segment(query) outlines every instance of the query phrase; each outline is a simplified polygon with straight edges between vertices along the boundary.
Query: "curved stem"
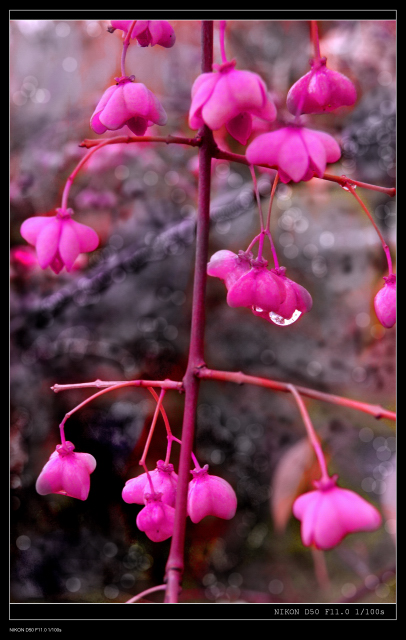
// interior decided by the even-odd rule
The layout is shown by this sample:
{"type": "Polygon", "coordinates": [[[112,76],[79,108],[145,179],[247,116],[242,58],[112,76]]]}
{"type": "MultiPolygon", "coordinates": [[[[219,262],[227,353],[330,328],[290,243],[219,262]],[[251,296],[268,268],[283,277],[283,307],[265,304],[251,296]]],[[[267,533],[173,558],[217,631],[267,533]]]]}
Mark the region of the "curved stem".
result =
{"type": "Polygon", "coordinates": [[[254,190],[256,198],[258,209],[260,221],[260,225],[261,233],[264,229],[263,217],[260,198],[259,193],[258,186],[255,173],[254,166],[250,164],[249,166],[251,174],[253,180],[254,190]]]}
{"type": "Polygon", "coordinates": [[[278,268],[279,266],[277,255],[270,230],[271,211],[274,197],[279,178],[279,173],[277,172],[274,179],[271,192],[266,223],[265,227],[266,231],[270,244],[274,262],[275,268],[278,268]]]}
{"type": "Polygon", "coordinates": [[[135,25],[137,21],[136,20],[132,22],[124,40],[123,45],[123,49],[121,59],[121,74],[122,76],[126,76],[125,69],[125,60],[131,37],[131,34],[135,25]]]}
{"type": "Polygon", "coordinates": [[[304,403],[300,395],[294,385],[288,383],[288,388],[294,397],[296,401],[303,419],[311,444],[318,460],[323,480],[328,481],[329,479],[326,462],[321,446],[304,403]]]}
{"type": "Polygon", "coordinates": [[[137,601],[153,592],[165,590],[167,586],[166,584],[163,584],[147,589],[133,597],[127,601],[126,600],[126,604],[133,603],[137,602],[137,601]]]}
{"type": "Polygon", "coordinates": [[[384,239],[378,227],[369,211],[366,206],[358,195],[355,191],[353,186],[351,184],[347,184],[345,188],[349,190],[359,203],[370,220],[376,231],[380,239],[387,259],[388,265],[389,275],[392,275],[393,271],[392,270],[392,262],[389,248],[384,239]]]}
{"type": "Polygon", "coordinates": [[[147,456],[150,444],[154,431],[162,402],[165,395],[165,389],[161,389],[160,395],[158,399],[153,418],[144,449],[142,456],[139,462],[140,465],[145,465],[146,456],[147,456]]]}
{"type": "Polygon", "coordinates": [[[95,152],[106,145],[111,141],[108,140],[104,140],[99,142],[83,157],[74,170],[70,175],[67,180],[63,193],[62,198],[61,209],[67,209],[67,204],[69,192],[74,179],[82,167],[95,152]]]}
{"type": "Polygon", "coordinates": [[[226,63],[227,59],[225,51],[225,31],[227,22],[225,20],[221,20],[220,23],[220,47],[221,53],[222,63],[226,63]]]}

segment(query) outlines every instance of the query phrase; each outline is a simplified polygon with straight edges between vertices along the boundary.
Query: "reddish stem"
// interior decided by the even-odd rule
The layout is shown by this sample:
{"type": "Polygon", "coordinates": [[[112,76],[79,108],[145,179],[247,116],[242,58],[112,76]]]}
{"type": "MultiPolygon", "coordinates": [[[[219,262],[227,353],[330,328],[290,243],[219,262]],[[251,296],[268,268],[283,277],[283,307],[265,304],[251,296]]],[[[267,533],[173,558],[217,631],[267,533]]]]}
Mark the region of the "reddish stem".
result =
{"type": "MultiPolygon", "coordinates": [[[[189,357],[186,372],[183,380],[185,392],[185,402],[182,431],[182,441],[179,464],[174,529],[166,569],[167,589],[164,602],[171,603],[177,602],[184,568],[184,545],[187,510],[187,493],[190,476],[190,462],[194,439],[195,423],[195,415],[198,401],[199,379],[196,374],[196,370],[205,365],[204,359],[205,296],[209,230],[210,224],[210,202],[211,160],[215,147],[211,130],[206,125],[199,131],[202,141],[199,153],[199,183],[195,265],[189,357]]],[[[202,73],[211,72],[213,59],[213,21],[202,21],[202,73]]]]}
{"type": "Polygon", "coordinates": [[[315,54],[315,58],[316,60],[320,60],[320,54],[319,37],[318,30],[317,21],[313,20],[311,20],[311,38],[313,45],[315,54]]]}

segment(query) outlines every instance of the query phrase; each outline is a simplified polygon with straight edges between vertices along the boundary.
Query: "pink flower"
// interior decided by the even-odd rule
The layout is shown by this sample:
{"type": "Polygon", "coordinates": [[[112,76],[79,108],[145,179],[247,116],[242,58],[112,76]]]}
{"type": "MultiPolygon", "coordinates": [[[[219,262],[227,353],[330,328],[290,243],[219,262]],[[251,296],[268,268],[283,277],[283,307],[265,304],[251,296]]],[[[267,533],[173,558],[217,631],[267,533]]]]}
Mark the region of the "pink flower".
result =
{"type": "Polygon", "coordinates": [[[192,130],[198,129],[205,123],[211,130],[218,130],[225,124],[229,133],[242,144],[246,144],[252,130],[252,116],[256,116],[271,123],[276,117],[276,109],[268,93],[264,82],[255,72],[234,70],[236,60],[218,65],[212,65],[216,72],[201,74],[195,81],[192,88],[192,102],[189,114],[189,124],[192,130]]]}
{"type": "Polygon", "coordinates": [[[329,112],[341,106],[350,106],[354,104],[356,100],[356,90],[353,84],[347,77],[336,71],[331,70],[326,67],[326,57],[319,60],[310,60],[312,70],[298,80],[290,89],[287,96],[287,108],[293,115],[329,112]]]}
{"type": "Polygon", "coordinates": [[[229,483],[220,477],[214,476],[208,474],[208,464],[201,469],[195,469],[191,472],[194,478],[189,483],[187,503],[187,511],[193,523],[197,523],[207,515],[211,515],[225,519],[230,519],[234,517],[237,506],[237,499],[234,491],[229,483]]]}
{"type": "Polygon", "coordinates": [[[71,441],[66,441],[63,445],[56,445],[56,449],[51,455],[38,478],[36,484],[36,490],[41,495],[55,493],[72,497],[82,500],[86,500],[88,496],[90,488],[90,475],[94,470],[96,466],[96,460],[91,454],[85,453],[73,453],[75,447],[71,441]]]}
{"type": "Polygon", "coordinates": [[[293,505],[293,513],[301,522],[301,535],[304,546],[313,546],[318,549],[327,550],[339,544],[346,535],[353,532],[376,530],[381,524],[381,516],[375,507],[352,491],[336,487],[336,476],[326,481],[322,480],[314,483],[318,490],[309,492],[298,497],[293,505]]]}
{"type": "Polygon", "coordinates": [[[167,504],[161,502],[161,494],[145,494],[146,505],[139,513],[136,520],[137,527],[142,531],[154,542],[160,542],[172,536],[174,524],[175,509],[167,504]]]}
{"type": "MultiPolygon", "coordinates": [[[[170,48],[175,44],[176,38],[174,31],[170,24],[164,20],[138,20],[133,28],[130,39],[137,38],[138,44],[142,47],[152,46],[158,44],[166,48],[170,48]]],[[[111,22],[112,30],[119,29],[127,33],[132,23],[132,20],[123,20],[119,21],[113,20],[111,22]]]]}
{"type": "Polygon", "coordinates": [[[56,209],[57,213],[55,217],[38,216],[27,219],[22,225],[20,231],[23,238],[29,243],[35,246],[39,264],[45,270],[49,265],[53,271],[58,274],[64,266],[70,272],[79,253],[93,251],[99,245],[99,239],[95,231],[87,226],[72,220],[73,209],[56,209]]]}
{"type": "Polygon", "coordinates": [[[143,135],[148,127],[154,124],[165,125],[167,121],[167,115],[160,102],[144,84],[134,82],[134,76],[128,77],[124,76],[115,79],[117,84],[107,89],[98,103],[90,121],[91,128],[98,134],[104,133],[107,129],[115,131],[127,125],[135,135],[143,135]]]}
{"type": "Polygon", "coordinates": [[[376,294],[374,301],[375,312],[381,324],[387,328],[391,328],[396,322],[396,274],[391,274],[391,275],[384,277],[385,283],[384,287],[376,294]]]}
{"type": "Polygon", "coordinates": [[[172,464],[165,464],[162,460],[158,460],[156,469],[148,474],[144,473],[137,477],[127,481],[123,489],[122,494],[123,500],[128,503],[146,504],[145,495],[151,493],[151,485],[147,475],[149,475],[151,481],[155,492],[160,493],[162,502],[172,507],[175,507],[176,489],[178,477],[172,464]]]}
{"type": "Polygon", "coordinates": [[[246,151],[247,160],[252,164],[264,164],[272,168],[277,168],[282,182],[287,183],[291,180],[295,182],[310,180],[313,176],[313,172],[319,177],[323,176],[326,168],[326,164],[338,161],[341,155],[340,147],[331,135],[321,131],[311,130],[300,126],[290,125],[290,126],[268,133],[260,135],[249,145],[246,151]]]}
{"type": "Polygon", "coordinates": [[[283,326],[294,323],[303,313],[310,311],[312,304],[312,297],[306,289],[285,276],[286,269],[282,266],[268,271],[266,260],[253,259],[252,254],[241,251],[237,255],[230,251],[224,250],[215,253],[210,260],[207,267],[207,273],[224,281],[228,290],[227,299],[227,304],[232,307],[249,307],[254,314],[263,318],[271,323],[283,326]]]}

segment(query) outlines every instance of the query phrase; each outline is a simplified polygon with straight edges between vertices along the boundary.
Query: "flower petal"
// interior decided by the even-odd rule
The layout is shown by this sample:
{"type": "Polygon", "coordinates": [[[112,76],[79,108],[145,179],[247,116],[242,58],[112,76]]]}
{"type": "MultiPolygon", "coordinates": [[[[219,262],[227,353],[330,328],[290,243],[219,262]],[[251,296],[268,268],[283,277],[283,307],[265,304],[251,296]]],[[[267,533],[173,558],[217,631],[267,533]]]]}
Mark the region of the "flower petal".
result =
{"type": "Polygon", "coordinates": [[[96,232],[92,228],[85,225],[77,222],[73,220],[66,221],[71,225],[77,237],[79,244],[79,252],[89,252],[95,250],[99,244],[99,238],[96,232]]]}
{"type": "Polygon", "coordinates": [[[49,266],[56,256],[58,251],[59,240],[61,231],[61,221],[56,216],[49,219],[49,223],[43,227],[38,236],[36,244],[36,247],[38,262],[43,269],[49,266]]]}
{"type": "Polygon", "coordinates": [[[66,267],[67,271],[70,271],[76,259],[80,252],[80,243],[74,225],[79,224],[69,219],[64,219],[62,222],[62,226],[59,244],[59,252],[62,260],[66,267]]]}
{"type": "Polygon", "coordinates": [[[232,137],[242,144],[245,146],[252,132],[252,116],[246,112],[242,112],[230,120],[226,124],[226,128],[232,137]]]}
{"type": "Polygon", "coordinates": [[[115,85],[115,90],[111,95],[103,110],[99,114],[99,122],[110,130],[116,130],[122,127],[133,114],[129,112],[124,99],[123,88],[130,83],[126,83],[123,85],[115,85]]]}
{"type": "Polygon", "coordinates": [[[299,131],[292,127],[288,127],[287,135],[279,150],[277,161],[279,167],[295,182],[299,182],[306,172],[309,166],[309,158],[308,153],[299,131]]]}
{"type": "Polygon", "coordinates": [[[45,216],[38,216],[29,218],[22,223],[20,230],[22,236],[30,245],[35,245],[39,234],[46,225],[50,222],[52,218],[45,216]]]}

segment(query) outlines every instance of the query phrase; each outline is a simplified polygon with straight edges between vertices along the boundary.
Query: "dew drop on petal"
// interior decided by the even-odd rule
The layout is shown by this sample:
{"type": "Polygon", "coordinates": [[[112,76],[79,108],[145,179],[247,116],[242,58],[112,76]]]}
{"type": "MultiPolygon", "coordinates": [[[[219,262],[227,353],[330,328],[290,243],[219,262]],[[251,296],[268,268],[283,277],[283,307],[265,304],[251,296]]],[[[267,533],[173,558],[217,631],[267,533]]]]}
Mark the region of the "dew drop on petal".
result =
{"type": "Polygon", "coordinates": [[[297,321],[302,314],[302,312],[298,310],[295,310],[291,317],[288,319],[284,318],[281,316],[274,312],[270,312],[269,315],[271,321],[275,324],[281,326],[286,326],[292,324],[297,321]]]}
{"type": "Polygon", "coordinates": [[[253,306],[253,310],[257,313],[262,313],[263,311],[263,309],[262,308],[253,306]]]}

